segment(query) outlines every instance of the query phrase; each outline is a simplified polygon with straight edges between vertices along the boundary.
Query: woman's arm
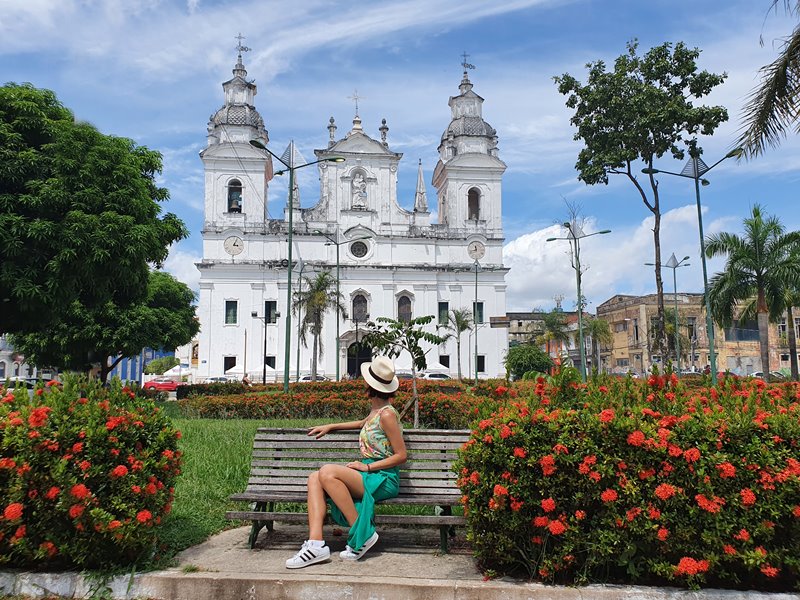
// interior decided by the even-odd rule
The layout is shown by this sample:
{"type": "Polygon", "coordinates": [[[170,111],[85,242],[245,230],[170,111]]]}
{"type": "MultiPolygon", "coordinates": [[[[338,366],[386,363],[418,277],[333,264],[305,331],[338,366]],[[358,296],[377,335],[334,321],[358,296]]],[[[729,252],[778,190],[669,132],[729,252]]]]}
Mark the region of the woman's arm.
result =
{"type": "Polygon", "coordinates": [[[332,431],[360,429],[368,418],[364,418],[364,420],[330,424],[313,427],[308,431],[307,435],[311,436],[313,435],[317,440],[332,431]]]}
{"type": "Polygon", "coordinates": [[[380,418],[381,427],[386,435],[392,447],[394,454],[386,458],[367,464],[360,462],[352,463],[348,465],[357,470],[364,471],[370,471],[390,468],[401,465],[407,461],[407,453],[404,440],[395,411],[382,411],[380,418]]]}

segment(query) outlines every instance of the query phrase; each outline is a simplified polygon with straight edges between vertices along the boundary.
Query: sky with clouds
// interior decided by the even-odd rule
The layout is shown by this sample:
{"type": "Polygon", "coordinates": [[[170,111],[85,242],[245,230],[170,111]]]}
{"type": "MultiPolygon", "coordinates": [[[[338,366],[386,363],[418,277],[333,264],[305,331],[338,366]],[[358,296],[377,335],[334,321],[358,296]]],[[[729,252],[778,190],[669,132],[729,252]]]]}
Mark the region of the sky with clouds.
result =
{"type": "MultiPolygon", "coordinates": [[[[795,21],[781,12],[768,12],[770,0],[503,0],[381,0],[363,1],[303,0],[0,0],[0,71],[3,81],[27,82],[54,90],[65,105],[106,133],[129,137],[164,154],[162,182],[172,195],[165,208],[185,220],[192,236],[173,247],[165,268],[195,288],[200,275],[194,266],[201,253],[203,174],[198,152],[204,147],[207,118],[222,105],[221,83],[229,78],[236,57],[234,36],[241,32],[252,51],[244,56],[248,74],[258,85],[257,107],[265,121],[273,149],[282,150],[292,138],[306,158],[328,143],[327,120],[334,115],[342,135],[349,127],[354,111],[350,97],[357,88],[365,131],[377,139],[381,118],[387,118],[390,148],[404,154],[399,173],[399,201],[412,207],[418,159],[422,160],[430,199],[436,196],[430,183],[440,137],[451,118],[447,98],[458,93],[462,51],[477,68],[469,73],[476,92],[485,98],[484,117],[498,131],[500,157],[509,165],[502,184],[509,310],[549,309],[556,294],[565,296],[564,308],[574,308],[575,287],[566,244],[544,242],[562,234],[559,224],[568,218],[567,203],[579,207],[588,232],[611,228],[612,233],[583,241],[584,287],[590,310],[616,293],[651,293],[655,287],[653,270],[643,264],[653,260],[652,218],[629,182],[613,178],[609,185],[587,186],[579,181],[574,166],[580,146],[569,123],[571,113],[551,78],[567,72],[584,81],[587,62],[602,59],[611,63],[635,37],[643,50],[665,42],[683,41],[702,50],[699,67],[729,76],[704,102],[727,107],[731,119],[701,143],[708,164],[730,151],[740,125],[741,106],[758,79],[759,68],[775,59],[781,37],[790,33],[795,21]]],[[[736,231],[754,203],[760,203],[791,229],[800,229],[800,208],[795,200],[800,164],[800,140],[791,135],[780,147],[751,162],[725,161],[707,176],[712,185],[702,188],[705,232],[736,231]]],[[[697,219],[692,180],[662,178],[662,258],[690,256],[691,266],[679,272],[679,288],[690,291],[702,290],[697,219]]],[[[315,173],[298,171],[302,206],[313,206],[319,190],[315,173]]],[[[270,187],[269,214],[280,217],[287,193],[276,180],[270,187]]],[[[683,165],[665,157],[657,166],[679,172],[683,165]]],[[[712,273],[723,265],[715,259],[708,267],[712,273]]]]}

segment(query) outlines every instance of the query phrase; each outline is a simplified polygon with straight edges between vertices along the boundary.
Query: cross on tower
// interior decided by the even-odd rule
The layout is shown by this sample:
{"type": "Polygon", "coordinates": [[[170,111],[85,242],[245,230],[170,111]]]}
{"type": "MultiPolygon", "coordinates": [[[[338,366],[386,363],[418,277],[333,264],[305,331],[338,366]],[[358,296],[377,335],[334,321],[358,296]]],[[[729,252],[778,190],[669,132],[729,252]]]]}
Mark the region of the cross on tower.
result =
{"type": "Polygon", "coordinates": [[[471,55],[468,55],[465,51],[462,55],[462,59],[463,59],[461,64],[464,69],[464,70],[466,74],[467,69],[476,69],[475,65],[471,64],[467,62],[467,58],[471,55]]]}
{"type": "Polygon", "coordinates": [[[249,47],[242,45],[242,40],[246,38],[240,33],[234,38],[238,40],[238,43],[236,48],[239,54],[240,56],[242,52],[246,52],[251,50],[249,47]]]}
{"type": "Polygon", "coordinates": [[[363,96],[359,96],[357,90],[354,90],[354,94],[353,95],[348,97],[348,99],[354,100],[355,104],[355,115],[357,116],[359,115],[358,100],[360,99],[364,99],[364,97],[363,96]]]}

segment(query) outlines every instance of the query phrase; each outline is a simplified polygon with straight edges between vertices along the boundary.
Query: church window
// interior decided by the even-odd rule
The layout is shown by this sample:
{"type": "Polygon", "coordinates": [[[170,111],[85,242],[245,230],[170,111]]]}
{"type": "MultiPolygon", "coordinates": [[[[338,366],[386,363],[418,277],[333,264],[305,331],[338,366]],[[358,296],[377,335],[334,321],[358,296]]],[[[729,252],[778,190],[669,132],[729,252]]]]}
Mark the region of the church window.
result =
{"type": "Polygon", "coordinates": [[[485,363],[485,355],[478,355],[477,358],[477,371],[481,373],[485,373],[486,372],[485,363]]]}
{"type": "Polygon", "coordinates": [[[478,220],[480,215],[480,191],[476,188],[471,188],[468,193],[468,220],[478,220]]]}
{"type": "Polygon", "coordinates": [[[411,299],[407,296],[400,296],[398,300],[397,306],[398,314],[398,320],[402,322],[409,322],[412,317],[412,312],[411,299]]]}
{"type": "Polygon", "coordinates": [[[439,355],[439,359],[438,362],[443,366],[449,368],[450,366],[450,356],[448,355],[439,355]]]}
{"type": "Polygon", "coordinates": [[[479,325],[484,323],[484,302],[476,302],[478,303],[473,302],[473,317],[474,323],[479,325]]]}
{"type": "Polygon", "coordinates": [[[234,179],[229,182],[227,189],[227,211],[230,213],[242,213],[242,193],[243,189],[240,180],[234,179]]]}
{"type": "Polygon", "coordinates": [[[265,358],[265,362],[267,366],[273,369],[275,369],[276,365],[276,357],[274,356],[267,355],[265,358]]]}
{"type": "Polygon", "coordinates": [[[226,372],[236,366],[237,362],[237,356],[223,356],[223,370],[226,372]]]}
{"type": "Polygon", "coordinates": [[[358,294],[353,297],[352,304],[352,320],[358,322],[365,322],[368,318],[368,305],[367,298],[362,294],[358,294]]]}
{"type": "Polygon", "coordinates": [[[6,364],[4,361],[0,361],[0,379],[4,379],[6,375],[6,364]]]}
{"type": "Polygon", "coordinates": [[[447,325],[448,319],[449,307],[449,303],[445,301],[440,301],[438,304],[438,323],[443,326],[447,325]]]}
{"type": "Polygon", "coordinates": [[[360,241],[356,241],[351,244],[350,249],[351,253],[357,258],[362,258],[366,255],[368,251],[368,247],[364,242],[360,241]]]}
{"type": "Polygon", "coordinates": [[[226,300],[225,303],[225,321],[224,321],[226,325],[236,325],[238,322],[238,300],[226,300]]]}
{"type": "Polygon", "coordinates": [[[265,308],[266,322],[273,324],[277,322],[278,315],[277,310],[277,301],[271,300],[266,300],[265,303],[265,308]]]}

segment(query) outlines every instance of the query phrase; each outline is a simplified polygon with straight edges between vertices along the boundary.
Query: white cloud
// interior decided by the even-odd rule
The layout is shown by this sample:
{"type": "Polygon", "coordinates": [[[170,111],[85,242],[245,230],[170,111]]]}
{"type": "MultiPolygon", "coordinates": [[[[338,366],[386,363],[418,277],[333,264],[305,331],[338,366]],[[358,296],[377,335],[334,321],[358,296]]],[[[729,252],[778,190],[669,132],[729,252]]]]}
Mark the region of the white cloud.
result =
{"type": "MultiPolygon", "coordinates": [[[[652,228],[655,220],[651,216],[632,226],[612,226],[612,234],[594,236],[581,241],[582,291],[590,302],[589,311],[616,293],[642,294],[655,292],[655,277],[653,268],[643,264],[654,260],[652,228]]],[[[549,237],[565,237],[561,225],[552,225],[521,236],[507,244],[504,249],[504,263],[511,269],[506,279],[508,285],[507,310],[530,310],[534,307],[552,308],[554,295],[564,295],[564,309],[574,309],[576,294],[576,277],[570,263],[570,249],[567,241],[545,242],[549,237]]],[[[691,204],[668,211],[662,215],[661,230],[662,263],[666,261],[673,251],[677,257],[690,256],[691,265],[678,273],[679,291],[702,291],[702,283],[696,205],[691,204]]],[[[726,217],[704,224],[706,234],[735,228],[740,218],[726,217]]],[[[584,231],[590,233],[606,228],[605,221],[596,217],[588,217],[584,231]]],[[[671,271],[663,269],[665,292],[672,289],[671,271]]],[[[709,276],[723,264],[720,260],[709,261],[709,276]]]]}
{"type": "Polygon", "coordinates": [[[170,247],[169,254],[163,266],[164,270],[168,272],[184,283],[197,293],[199,290],[200,273],[195,264],[203,259],[199,254],[181,249],[181,244],[176,244],[170,247]]]}

